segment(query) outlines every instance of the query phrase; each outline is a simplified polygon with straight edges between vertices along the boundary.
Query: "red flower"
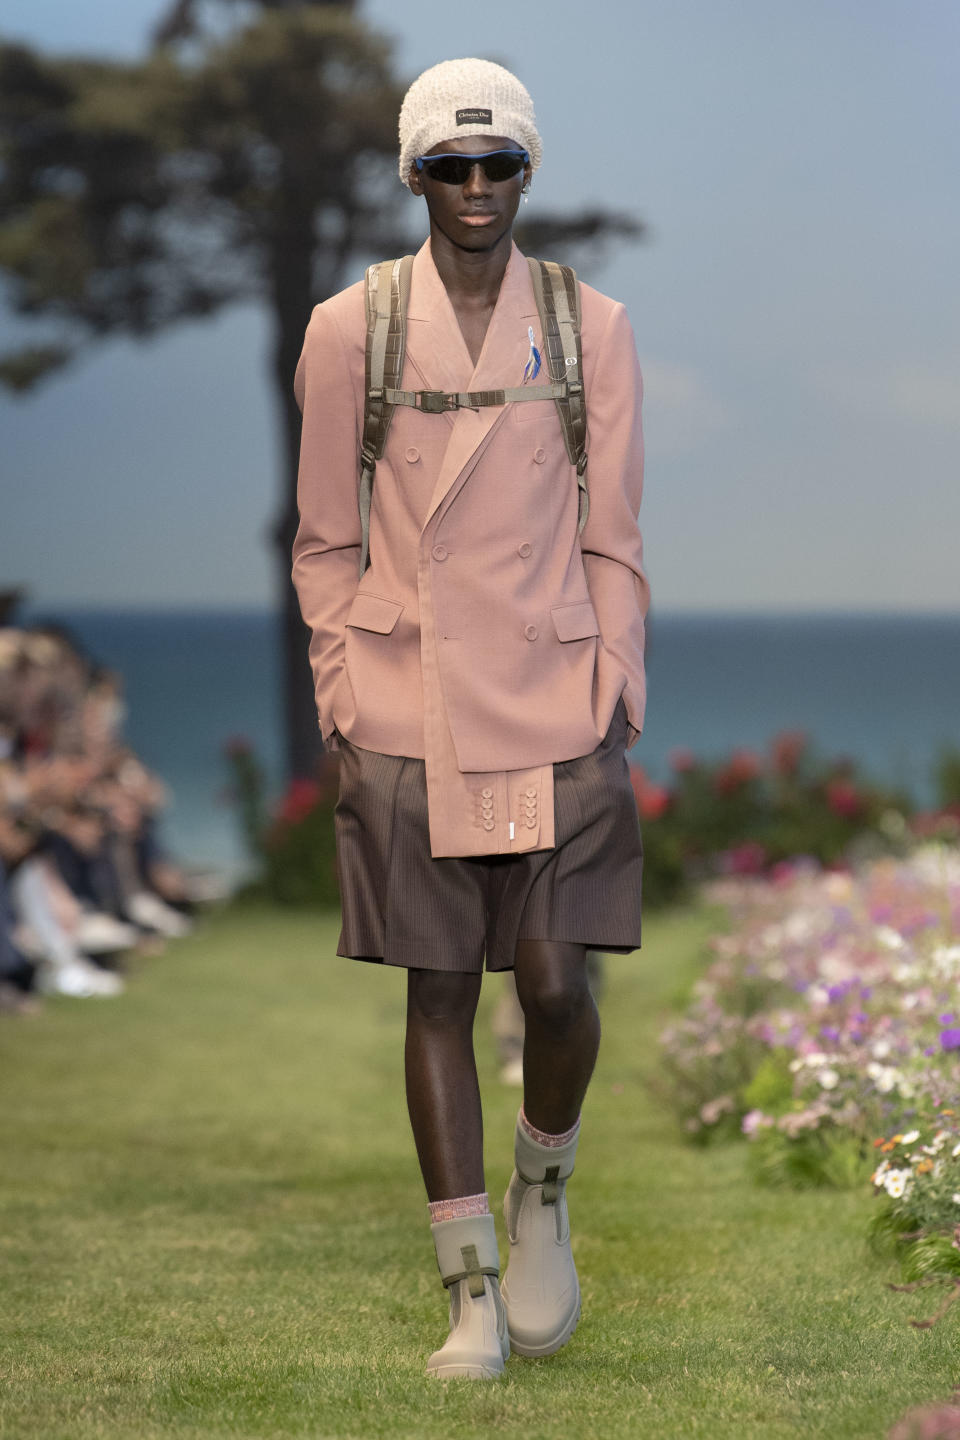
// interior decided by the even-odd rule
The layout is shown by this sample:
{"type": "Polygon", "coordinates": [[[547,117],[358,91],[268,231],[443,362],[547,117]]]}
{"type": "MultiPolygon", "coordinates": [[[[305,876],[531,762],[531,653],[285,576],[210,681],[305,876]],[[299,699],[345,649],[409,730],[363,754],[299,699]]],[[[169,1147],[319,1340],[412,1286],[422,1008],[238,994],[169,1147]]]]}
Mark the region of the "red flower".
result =
{"type": "Polygon", "coordinates": [[[678,773],[686,773],[696,768],[697,761],[693,751],[685,747],[679,747],[672,750],[669,755],[669,762],[672,769],[678,773]]]}
{"type": "Polygon", "coordinates": [[[826,789],[826,798],[829,808],[836,814],[844,818],[854,818],[860,814],[864,807],[864,801],[850,781],[842,778],[836,778],[827,782],[826,789]]]}
{"type": "Polygon", "coordinates": [[[754,752],[742,749],[734,750],[726,765],[717,772],[714,781],[715,788],[719,794],[728,794],[737,790],[760,774],[763,767],[761,758],[754,752]]]}
{"type": "Polygon", "coordinates": [[[297,824],[309,815],[321,800],[321,788],[315,780],[307,778],[295,778],[290,784],[286,794],[278,806],[277,815],[278,820],[291,824],[297,824]]]}
{"type": "Polygon", "coordinates": [[[780,732],[773,738],[770,748],[774,768],[777,773],[784,775],[796,774],[800,759],[808,744],[808,738],[805,732],[797,730],[780,732]]]}
{"type": "Polygon", "coordinates": [[[641,818],[654,820],[663,815],[670,805],[672,797],[668,788],[652,781],[641,766],[630,766],[630,775],[639,813],[641,818]]]}

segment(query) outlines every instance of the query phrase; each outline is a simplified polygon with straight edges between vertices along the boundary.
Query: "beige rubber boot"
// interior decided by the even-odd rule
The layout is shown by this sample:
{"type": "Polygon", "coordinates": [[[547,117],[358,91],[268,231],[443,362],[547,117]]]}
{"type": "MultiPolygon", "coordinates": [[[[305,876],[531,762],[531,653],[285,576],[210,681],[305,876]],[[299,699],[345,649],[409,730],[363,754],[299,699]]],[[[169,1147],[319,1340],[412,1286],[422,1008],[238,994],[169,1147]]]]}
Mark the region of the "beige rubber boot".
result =
{"type": "Polygon", "coordinates": [[[515,1168],[503,1203],[510,1250],[501,1293],[507,1312],[511,1350],[525,1357],[549,1356],[566,1344],[576,1328],[581,1308],[580,1287],[571,1249],[565,1183],[573,1172],[580,1125],[570,1142],[560,1147],[546,1147],[529,1137],[518,1118],[515,1139],[515,1168]]]}
{"type": "Polygon", "coordinates": [[[510,1353],[506,1314],[499,1290],[499,1257],[493,1215],[482,1215],[437,1222],[431,1225],[441,1277],[450,1294],[450,1334],[444,1345],[430,1356],[425,1373],[440,1378],[463,1377],[494,1380],[503,1372],[504,1364],[510,1353]]]}

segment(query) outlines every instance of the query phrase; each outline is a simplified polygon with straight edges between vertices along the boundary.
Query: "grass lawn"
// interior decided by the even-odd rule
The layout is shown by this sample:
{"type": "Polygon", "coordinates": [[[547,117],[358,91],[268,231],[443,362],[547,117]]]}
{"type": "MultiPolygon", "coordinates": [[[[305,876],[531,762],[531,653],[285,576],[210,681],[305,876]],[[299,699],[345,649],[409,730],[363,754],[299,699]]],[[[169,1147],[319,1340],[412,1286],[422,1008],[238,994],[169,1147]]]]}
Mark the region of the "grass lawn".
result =
{"type": "MultiPolygon", "coordinates": [[[[437,1272],[401,1082],[405,974],[335,958],[337,920],[246,905],[206,918],[194,935],[141,966],[118,1000],[48,1001],[41,1014],[0,1024],[0,1436],[49,1440],[251,1437],[604,1437],[880,1437],[908,1405],[947,1396],[955,1374],[953,1317],[926,1333],[909,1328],[907,1316],[931,1311],[938,1296],[892,1294],[883,1283],[894,1275],[864,1244],[869,1194],[766,1191],[749,1182],[743,1145],[692,1150],[645,1089],[665,1008],[699,967],[702,941],[716,917],[694,909],[648,919],[643,952],[609,959],[601,1057],[588,1100],[570,1207],[584,1298],[582,1322],[568,1348],[543,1362],[511,1358],[500,1383],[427,1381],[423,1364],[446,1332],[446,1299],[437,1272]]],[[[497,1209],[508,1178],[518,1092],[500,1087],[488,1020],[500,981],[488,977],[476,1033],[486,1119],[487,1184],[497,1209]]]]}

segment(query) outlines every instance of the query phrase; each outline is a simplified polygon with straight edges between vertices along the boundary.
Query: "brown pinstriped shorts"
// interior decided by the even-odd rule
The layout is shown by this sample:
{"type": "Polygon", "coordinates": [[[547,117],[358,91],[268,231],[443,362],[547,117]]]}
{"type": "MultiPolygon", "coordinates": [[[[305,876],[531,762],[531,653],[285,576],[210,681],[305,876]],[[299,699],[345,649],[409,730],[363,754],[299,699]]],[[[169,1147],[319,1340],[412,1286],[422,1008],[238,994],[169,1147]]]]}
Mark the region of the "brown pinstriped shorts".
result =
{"type": "Polygon", "coordinates": [[[627,953],[641,946],[641,887],[643,850],[636,804],[625,757],[628,716],[621,698],[603,742],[590,754],[554,764],[555,849],[507,855],[431,858],[424,760],[388,755],[358,747],[340,737],[340,782],[335,824],[342,919],[337,955],[399,966],[477,973],[511,968],[519,939],[542,939],[582,943],[592,949],[627,953]]]}

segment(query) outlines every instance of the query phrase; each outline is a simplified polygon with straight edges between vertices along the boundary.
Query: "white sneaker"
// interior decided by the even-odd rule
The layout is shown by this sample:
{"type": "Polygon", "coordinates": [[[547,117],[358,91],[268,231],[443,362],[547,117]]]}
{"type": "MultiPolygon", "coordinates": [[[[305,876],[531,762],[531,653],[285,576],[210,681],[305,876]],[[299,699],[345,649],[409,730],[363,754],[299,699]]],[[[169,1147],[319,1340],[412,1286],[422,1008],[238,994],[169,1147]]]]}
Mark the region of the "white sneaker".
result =
{"type": "Polygon", "coordinates": [[[581,1309],[580,1286],[572,1254],[566,1198],[566,1182],[573,1171],[579,1132],[563,1147],[545,1147],[527,1135],[518,1118],[515,1140],[515,1166],[503,1204],[510,1251],[502,1288],[512,1350],[525,1357],[548,1356],[563,1347],[574,1333],[581,1309]]]}
{"type": "Polygon", "coordinates": [[[139,932],[136,927],[125,923],[108,914],[91,910],[82,912],[74,937],[77,947],[88,954],[100,954],[134,947],[139,937],[139,932]]]}
{"type": "Polygon", "coordinates": [[[171,938],[179,938],[188,934],[193,930],[193,921],[149,891],[141,891],[132,895],[126,903],[127,916],[136,924],[171,938]]]}
{"type": "Polygon", "coordinates": [[[441,1276],[450,1293],[450,1333],[445,1343],[428,1358],[426,1375],[444,1379],[457,1377],[493,1380],[501,1375],[510,1352],[506,1312],[500,1294],[498,1282],[499,1260],[493,1215],[483,1215],[438,1222],[431,1226],[441,1276]]]}
{"type": "Polygon", "coordinates": [[[122,992],[125,987],[122,977],[79,959],[59,966],[46,968],[39,985],[45,992],[65,995],[77,998],[90,998],[96,996],[113,996],[122,992]]]}

